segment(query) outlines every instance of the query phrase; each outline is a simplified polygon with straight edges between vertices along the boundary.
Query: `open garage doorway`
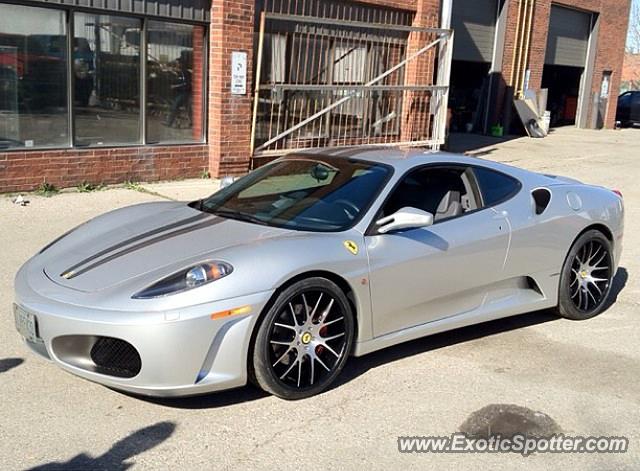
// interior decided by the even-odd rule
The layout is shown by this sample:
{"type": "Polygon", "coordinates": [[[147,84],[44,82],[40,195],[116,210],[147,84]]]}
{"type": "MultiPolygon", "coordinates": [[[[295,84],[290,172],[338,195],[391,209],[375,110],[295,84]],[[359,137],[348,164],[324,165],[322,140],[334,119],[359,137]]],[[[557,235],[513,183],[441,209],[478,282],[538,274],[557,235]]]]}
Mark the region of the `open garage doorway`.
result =
{"type": "Polygon", "coordinates": [[[551,9],[546,53],[542,79],[542,88],[548,89],[547,109],[551,114],[551,127],[574,125],[578,123],[580,113],[587,112],[581,104],[589,99],[589,87],[584,87],[585,71],[593,22],[593,14],[586,12],[556,5],[552,5],[551,9]]]}
{"type": "Polygon", "coordinates": [[[456,133],[482,132],[489,78],[490,63],[454,60],[452,64],[450,85],[451,89],[449,100],[451,112],[450,131],[456,133]]]}
{"type": "Polygon", "coordinates": [[[581,82],[584,68],[576,67],[553,65],[545,65],[542,80],[542,88],[549,90],[548,94],[547,109],[551,115],[551,126],[556,127],[576,124],[581,82]]]}
{"type": "Polygon", "coordinates": [[[490,83],[489,74],[493,60],[499,0],[453,0],[451,25],[455,33],[455,37],[451,72],[449,105],[450,111],[450,132],[457,133],[484,132],[490,83]]]}

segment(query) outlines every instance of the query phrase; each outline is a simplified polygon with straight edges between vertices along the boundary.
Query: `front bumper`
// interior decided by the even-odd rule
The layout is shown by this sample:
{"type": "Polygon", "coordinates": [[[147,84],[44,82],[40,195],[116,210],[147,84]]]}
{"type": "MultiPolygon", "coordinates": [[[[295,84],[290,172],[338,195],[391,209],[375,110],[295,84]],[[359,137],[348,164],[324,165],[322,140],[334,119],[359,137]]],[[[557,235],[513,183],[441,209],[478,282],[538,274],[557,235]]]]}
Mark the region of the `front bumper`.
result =
{"type": "MultiPolygon", "coordinates": [[[[270,291],[162,312],[131,312],[95,309],[56,300],[33,290],[28,283],[27,271],[23,268],[16,277],[16,305],[36,316],[40,341],[27,343],[32,349],[71,373],[112,388],[142,395],[164,397],[195,395],[242,386],[247,382],[247,357],[252,334],[257,318],[273,293],[270,291]],[[141,360],[140,372],[133,377],[125,378],[96,372],[91,358],[69,359],[65,352],[69,349],[69,339],[82,339],[85,343],[100,337],[107,337],[124,340],[136,348],[141,360]],[[242,306],[250,306],[249,312],[212,321],[211,314],[230,310],[242,306]]],[[[49,282],[47,289],[66,289],[49,282]]]]}

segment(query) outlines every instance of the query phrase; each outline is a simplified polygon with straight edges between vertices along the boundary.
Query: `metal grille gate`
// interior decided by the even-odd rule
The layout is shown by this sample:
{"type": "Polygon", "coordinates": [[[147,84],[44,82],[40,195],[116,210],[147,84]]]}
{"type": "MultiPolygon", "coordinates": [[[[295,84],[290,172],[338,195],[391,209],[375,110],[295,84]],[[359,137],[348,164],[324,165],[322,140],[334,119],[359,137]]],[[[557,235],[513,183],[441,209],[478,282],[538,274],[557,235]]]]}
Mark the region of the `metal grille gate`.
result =
{"type": "MultiPolygon", "coordinates": [[[[453,45],[453,34],[450,30],[427,26],[414,27],[414,13],[353,4],[339,1],[313,0],[265,0],[260,21],[252,133],[253,157],[267,157],[292,151],[327,146],[338,147],[362,145],[377,146],[401,145],[438,147],[444,143],[446,126],[450,68],[453,45]]],[[[437,18],[431,21],[436,26],[437,18]]]]}

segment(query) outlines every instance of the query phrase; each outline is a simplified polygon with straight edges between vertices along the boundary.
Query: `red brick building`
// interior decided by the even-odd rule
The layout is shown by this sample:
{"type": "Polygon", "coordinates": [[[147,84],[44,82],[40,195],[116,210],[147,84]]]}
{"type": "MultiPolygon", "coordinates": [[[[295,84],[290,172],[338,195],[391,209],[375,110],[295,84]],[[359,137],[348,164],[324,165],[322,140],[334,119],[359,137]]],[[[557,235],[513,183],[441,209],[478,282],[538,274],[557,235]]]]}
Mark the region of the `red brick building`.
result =
{"type": "Polygon", "coordinates": [[[626,53],[625,55],[622,73],[622,88],[624,91],[635,90],[640,90],[640,53],[632,54],[634,53],[626,53]]]}
{"type": "MultiPolygon", "coordinates": [[[[429,129],[436,118],[430,110],[430,98],[414,99],[420,92],[416,84],[439,72],[434,65],[435,49],[410,63],[378,92],[361,90],[366,81],[358,63],[378,74],[419,50],[424,44],[419,28],[437,27],[451,4],[437,0],[326,1],[309,8],[303,0],[204,0],[164,0],[63,2],[47,0],[23,0],[0,4],[0,14],[13,20],[0,28],[0,192],[32,190],[45,181],[62,188],[84,182],[109,183],[197,177],[207,172],[216,177],[245,173],[251,166],[256,135],[273,125],[274,98],[282,87],[291,103],[286,113],[304,115],[295,97],[305,93],[305,117],[343,95],[334,90],[327,92],[330,83],[360,92],[350,109],[338,118],[350,124],[343,133],[365,125],[361,117],[378,108],[368,121],[371,135],[397,136],[398,141],[421,139],[406,126],[409,118],[429,129]],[[306,41],[306,52],[300,53],[303,35],[340,37],[334,30],[341,28],[363,40],[367,22],[393,24],[398,30],[375,42],[386,45],[387,57],[371,53],[371,47],[336,48],[351,62],[349,69],[338,63],[334,44],[331,54],[332,70],[313,65],[325,50],[306,41]],[[307,70],[316,72],[317,84],[287,95],[277,76],[294,71],[303,61],[307,70]],[[275,17],[268,21],[290,25],[291,18],[275,18],[280,13],[303,17],[313,25],[301,31],[296,24],[275,31],[261,26],[261,13],[270,7],[275,17]],[[256,69],[261,64],[261,77],[271,76],[270,98],[253,93],[256,69]],[[401,93],[390,100],[384,94],[401,93]],[[293,43],[286,35],[293,30],[293,43]],[[411,80],[412,88],[401,88],[411,80]]],[[[555,123],[591,127],[613,127],[615,116],[615,99],[619,91],[630,2],[626,0],[453,0],[451,20],[455,35],[449,100],[454,128],[487,132],[494,124],[512,124],[511,98],[526,89],[549,88],[549,106],[555,123]]],[[[334,142],[313,137],[306,137],[307,143],[334,142]]],[[[269,129],[269,136],[276,135],[284,129],[269,129]]]]}

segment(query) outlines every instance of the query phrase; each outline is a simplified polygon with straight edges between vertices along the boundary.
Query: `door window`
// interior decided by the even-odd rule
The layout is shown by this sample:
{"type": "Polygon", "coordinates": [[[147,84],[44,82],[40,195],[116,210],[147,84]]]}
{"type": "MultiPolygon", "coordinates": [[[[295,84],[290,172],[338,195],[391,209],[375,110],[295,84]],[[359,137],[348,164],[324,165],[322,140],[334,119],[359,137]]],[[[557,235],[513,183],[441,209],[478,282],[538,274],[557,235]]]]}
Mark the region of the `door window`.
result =
{"type": "Polygon", "coordinates": [[[481,167],[459,166],[435,167],[429,166],[411,172],[399,183],[385,203],[379,217],[388,216],[405,207],[410,207],[422,210],[433,214],[435,223],[455,218],[480,209],[497,205],[513,196],[519,191],[521,184],[516,179],[495,171],[481,167]]]}
{"type": "Polygon", "coordinates": [[[474,177],[469,167],[428,167],[412,172],[401,181],[383,207],[382,216],[388,216],[405,207],[417,208],[433,214],[435,222],[457,217],[481,207],[481,199],[474,181],[474,177]]]}

